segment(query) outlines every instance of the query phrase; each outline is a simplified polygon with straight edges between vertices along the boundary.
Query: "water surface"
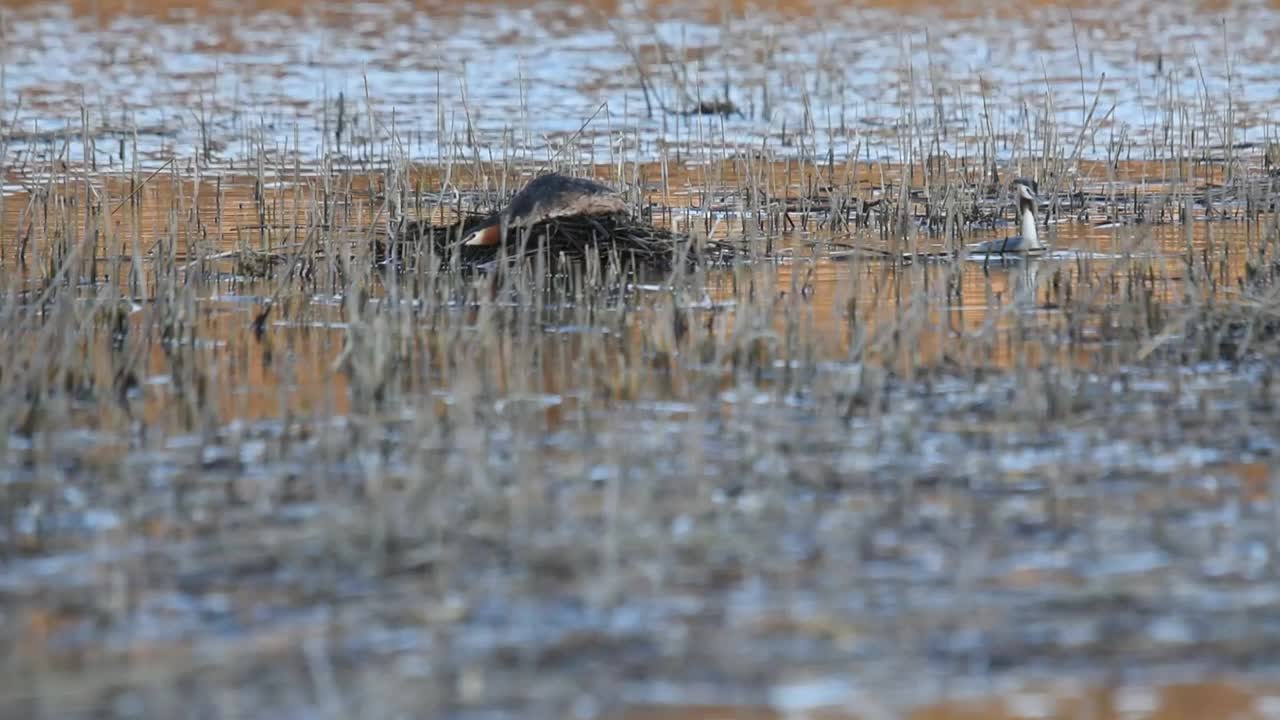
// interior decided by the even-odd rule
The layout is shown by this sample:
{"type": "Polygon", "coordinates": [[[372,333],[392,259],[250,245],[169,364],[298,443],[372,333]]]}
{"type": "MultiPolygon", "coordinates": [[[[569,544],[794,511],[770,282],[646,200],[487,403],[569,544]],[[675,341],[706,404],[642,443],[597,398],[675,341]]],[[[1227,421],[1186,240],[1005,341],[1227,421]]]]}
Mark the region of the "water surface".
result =
{"type": "Polygon", "coordinates": [[[34,717],[174,715],[714,718],[718,717],[1270,717],[1276,714],[1277,599],[1274,346],[1264,326],[1197,334],[1204,308],[1270,307],[1254,276],[1274,262],[1273,186],[1267,166],[1278,13],[1265,3],[1194,6],[876,3],[856,6],[500,3],[196,4],[178,12],[142,3],[33,3],[4,10],[5,190],[0,228],[5,436],[0,499],[0,705],[34,717]],[[531,170],[551,162],[619,184],[664,224],[771,252],[706,274],[641,276],[586,295],[428,275],[353,278],[391,210],[417,217],[460,204],[487,208],[531,170]],[[1008,265],[899,258],[1009,233],[1013,212],[998,186],[977,190],[991,158],[1002,173],[1042,176],[1050,255],[1008,265]],[[909,216],[925,217],[961,185],[984,216],[952,233],[830,216],[832,198],[894,199],[904,176],[913,191],[909,216]],[[329,252],[296,281],[260,271],[265,257],[291,263],[315,236],[329,252]],[[674,113],[726,95],[742,112],[723,117],[674,113]],[[48,282],[67,247],[88,248],[64,284],[48,282]],[[947,156],[953,176],[925,175],[921,155],[947,156]],[[60,300],[43,315],[21,303],[47,294],[60,300]],[[109,208],[92,235],[89,207],[109,208]]]}

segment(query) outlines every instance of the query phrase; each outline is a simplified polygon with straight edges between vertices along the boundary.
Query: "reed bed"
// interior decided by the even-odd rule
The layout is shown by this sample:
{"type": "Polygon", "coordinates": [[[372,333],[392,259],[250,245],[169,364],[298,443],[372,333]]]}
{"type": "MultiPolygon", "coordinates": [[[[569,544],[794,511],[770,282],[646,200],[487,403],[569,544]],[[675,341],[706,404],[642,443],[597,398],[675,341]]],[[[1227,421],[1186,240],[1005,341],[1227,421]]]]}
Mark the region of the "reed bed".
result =
{"type": "MultiPolygon", "coordinates": [[[[0,453],[0,705],[29,716],[289,714],[616,717],[633,705],[699,702],[698,686],[736,708],[780,707],[826,678],[848,691],[827,698],[858,713],[911,706],[930,688],[902,688],[901,676],[994,679],[1033,666],[1060,672],[1128,666],[1262,672],[1280,647],[1269,587],[1275,572],[1276,357],[1280,357],[1280,193],[1266,148],[1229,146],[1207,156],[1187,121],[1143,164],[1081,157],[1101,117],[1066,140],[1043,112],[1010,159],[992,130],[972,157],[934,156],[945,127],[917,121],[926,105],[903,99],[897,162],[816,155],[816,126],[788,129],[788,147],[745,150],[713,142],[719,115],[753,110],[702,94],[691,71],[666,88],[636,51],[645,85],[698,133],[709,160],[579,157],[572,142],[530,164],[460,132],[437,163],[410,163],[392,119],[303,163],[274,154],[262,128],[240,141],[254,148],[249,173],[210,165],[204,152],[144,168],[135,147],[123,175],[54,160],[67,136],[7,170],[24,184],[0,209],[0,453]],[[587,222],[560,220],[509,234],[499,256],[458,253],[458,241],[533,172],[545,166],[607,180],[629,194],[635,213],[587,222]],[[999,232],[1010,215],[1004,184],[1019,174],[1040,179],[1042,228],[1066,256],[987,267],[954,256],[961,244],[999,232]],[[1160,163],[1158,190],[1122,176],[1145,176],[1160,163]],[[1258,592],[1223,593],[1227,580],[1258,592]]],[[[90,159],[102,137],[87,121],[75,138],[90,159]]]]}

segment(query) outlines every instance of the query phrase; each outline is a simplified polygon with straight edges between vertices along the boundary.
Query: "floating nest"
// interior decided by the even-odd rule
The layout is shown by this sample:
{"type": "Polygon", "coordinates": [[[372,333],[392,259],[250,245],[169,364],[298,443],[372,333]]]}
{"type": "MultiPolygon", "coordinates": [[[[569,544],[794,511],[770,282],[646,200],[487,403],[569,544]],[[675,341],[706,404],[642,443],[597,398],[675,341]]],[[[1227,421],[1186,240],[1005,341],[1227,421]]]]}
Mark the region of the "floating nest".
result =
{"type": "Polygon", "coordinates": [[[504,243],[493,246],[463,246],[463,239],[486,224],[490,215],[468,215],[453,224],[436,225],[422,221],[405,222],[389,243],[379,243],[376,256],[380,264],[407,267],[433,254],[447,264],[456,257],[462,268],[488,268],[501,260],[517,261],[534,258],[541,254],[554,261],[582,262],[597,255],[602,263],[655,269],[670,268],[678,261],[720,263],[734,258],[735,250],[730,244],[708,240],[700,246],[681,234],[653,226],[624,213],[601,215],[581,215],[552,218],[526,227],[509,228],[504,243]]]}

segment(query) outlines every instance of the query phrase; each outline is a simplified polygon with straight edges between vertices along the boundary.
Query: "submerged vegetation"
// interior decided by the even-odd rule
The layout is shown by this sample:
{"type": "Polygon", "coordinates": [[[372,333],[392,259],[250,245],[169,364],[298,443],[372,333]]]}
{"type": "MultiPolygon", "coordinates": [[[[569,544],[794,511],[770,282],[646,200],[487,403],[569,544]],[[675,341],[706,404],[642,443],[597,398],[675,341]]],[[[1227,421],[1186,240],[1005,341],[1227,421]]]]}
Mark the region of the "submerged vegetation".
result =
{"type": "MultiPolygon", "coordinates": [[[[773,125],[762,142],[732,142],[726,122],[755,123],[788,90],[771,84],[700,91],[701,55],[669,45],[657,26],[624,37],[634,105],[578,118],[535,153],[484,133],[472,95],[424,108],[439,119],[433,154],[426,158],[374,94],[326,105],[321,117],[249,128],[194,107],[202,140],[152,156],[141,129],[96,124],[94,107],[56,134],[5,128],[0,263],[0,706],[25,716],[698,717],[697,706],[869,718],[963,695],[1004,695],[1066,680],[1103,686],[1222,679],[1271,686],[1279,644],[1275,480],[1280,441],[1280,214],[1272,126],[1246,119],[1240,76],[1201,67],[1201,97],[1165,93],[1162,131],[1130,142],[1109,96],[1078,60],[1079,124],[1061,123],[1055,96],[973,115],[958,138],[951,108],[983,108],[989,94],[917,96],[911,57],[892,119],[840,153],[836,121],[805,99],[801,127],[773,125]],[[506,237],[504,256],[458,243],[532,174],[547,167],[606,181],[626,194],[634,214],[547,223],[506,237]],[[1045,254],[973,263],[959,249],[1010,233],[1016,205],[1008,180],[1034,178],[1045,254]],[[298,149],[300,126],[325,128],[313,157],[298,149]],[[668,145],[632,142],[661,131],[679,135],[668,145]]],[[[835,71],[816,63],[801,85],[830,95],[835,71]]],[[[761,63],[778,54],[776,36],[750,25],[761,63]]],[[[1105,717],[1110,710],[1078,707],[1062,716],[1105,717]]]]}

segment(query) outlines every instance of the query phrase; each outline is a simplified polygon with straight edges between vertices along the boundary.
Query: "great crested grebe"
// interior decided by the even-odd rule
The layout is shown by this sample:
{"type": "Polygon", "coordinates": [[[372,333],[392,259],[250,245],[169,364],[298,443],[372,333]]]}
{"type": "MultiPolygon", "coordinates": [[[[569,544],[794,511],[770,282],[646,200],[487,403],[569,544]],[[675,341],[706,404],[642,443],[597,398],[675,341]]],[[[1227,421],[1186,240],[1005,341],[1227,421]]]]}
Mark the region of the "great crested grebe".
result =
{"type": "Polygon", "coordinates": [[[495,246],[500,244],[505,230],[530,226],[546,220],[559,217],[593,215],[608,215],[627,212],[627,207],[622,197],[612,188],[591,180],[550,173],[535,178],[516,194],[504,208],[488,217],[481,226],[466,236],[463,244],[469,246],[495,246]]]}
{"type": "Polygon", "coordinates": [[[1020,227],[1020,234],[1008,238],[988,240],[968,246],[966,251],[971,255],[988,255],[1042,252],[1045,248],[1038,235],[1036,220],[1036,208],[1038,201],[1038,186],[1034,180],[1023,178],[1012,180],[1010,188],[1018,195],[1020,227]]]}

